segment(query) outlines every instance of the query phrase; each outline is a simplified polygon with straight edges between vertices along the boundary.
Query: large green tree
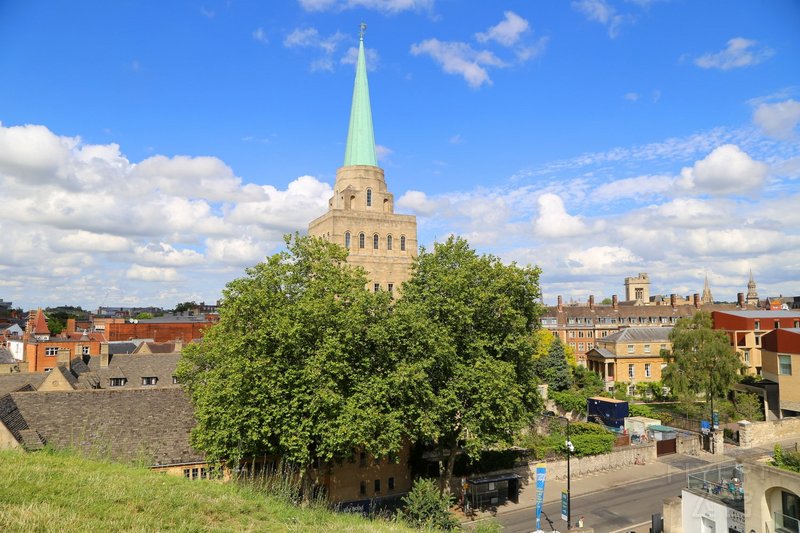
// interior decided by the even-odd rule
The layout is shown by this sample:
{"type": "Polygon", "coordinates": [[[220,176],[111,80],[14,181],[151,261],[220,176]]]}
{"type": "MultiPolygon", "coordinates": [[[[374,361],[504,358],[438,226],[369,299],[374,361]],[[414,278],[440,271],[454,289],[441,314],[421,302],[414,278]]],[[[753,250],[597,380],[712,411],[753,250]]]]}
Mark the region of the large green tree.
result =
{"type": "Polygon", "coordinates": [[[452,475],[455,458],[462,449],[472,458],[488,446],[511,444],[515,433],[542,406],[535,387],[534,355],[537,351],[535,331],[541,311],[538,268],[503,264],[497,257],[476,254],[463,239],[451,237],[444,243],[436,243],[432,252],[422,249],[414,264],[410,280],[404,284],[391,321],[392,334],[403,357],[396,374],[406,400],[405,417],[421,440],[433,443],[439,453],[441,487],[446,488],[452,475]]]}
{"type": "Polygon", "coordinates": [[[541,381],[548,384],[550,390],[557,391],[562,391],[570,388],[572,383],[572,372],[568,363],[564,344],[559,338],[549,335],[553,339],[546,355],[535,362],[535,372],[541,381]]]}
{"type": "Polygon", "coordinates": [[[662,375],[662,381],[680,398],[689,398],[703,395],[709,409],[712,398],[723,398],[735,381],[742,365],[738,355],[730,344],[729,337],[722,331],[713,329],[711,315],[706,312],[698,312],[691,318],[680,318],[670,334],[672,348],[670,352],[664,354],[668,364],[662,375]]]}
{"type": "Polygon", "coordinates": [[[177,374],[195,404],[197,425],[192,435],[192,445],[217,459],[231,460],[263,454],[274,454],[306,470],[314,459],[327,461],[351,456],[356,446],[379,458],[401,449],[406,426],[397,402],[396,390],[408,390],[395,382],[396,352],[389,349],[387,330],[391,299],[388,294],[365,291],[367,277],[362,269],[346,264],[347,251],[315,237],[286,238],[288,249],[247,270],[245,276],[229,283],[224,290],[219,323],[207,331],[202,343],[185,347],[177,374]]]}

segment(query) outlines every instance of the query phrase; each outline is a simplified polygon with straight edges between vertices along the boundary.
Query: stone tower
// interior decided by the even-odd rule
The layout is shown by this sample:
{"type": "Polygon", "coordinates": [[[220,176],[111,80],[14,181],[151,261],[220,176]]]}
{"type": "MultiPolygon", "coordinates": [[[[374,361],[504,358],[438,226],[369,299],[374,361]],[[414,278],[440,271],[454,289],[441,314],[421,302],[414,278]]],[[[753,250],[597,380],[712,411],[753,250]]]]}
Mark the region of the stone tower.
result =
{"type": "Polygon", "coordinates": [[[369,290],[397,291],[403,282],[409,278],[411,265],[417,252],[416,218],[412,215],[394,214],[393,195],[387,188],[383,170],[377,164],[366,68],[363,35],[366,26],[362,24],[344,165],[337,170],[333,196],[329,201],[328,212],[309,223],[309,234],[340,244],[349,250],[348,262],[362,267],[367,271],[370,281],[369,290]]]}
{"type": "Polygon", "coordinates": [[[757,307],[759,303],[758,294],[756,288],[756,283],[753,276],[752,270],[751,268],[750,273],[749,281],[747,287],[748,288],[745,303],[749,306],[757,307]]]}
{"type": "Polygon", "coordinates": [[[638,301],[644,303],[649,302],[650,296],[650,281],[647,273],[640,273],[637,278],[629,277],[625,277],[625,289],[626,301],[638,301]]]}
{"type": "Polygon", "coordinates": [[[714,302],[712,294],[709,285],[707,273],[706,272],[705,278],[704,289],[702,294],[701,301],[704,304],[713,304],[714,302]]]}

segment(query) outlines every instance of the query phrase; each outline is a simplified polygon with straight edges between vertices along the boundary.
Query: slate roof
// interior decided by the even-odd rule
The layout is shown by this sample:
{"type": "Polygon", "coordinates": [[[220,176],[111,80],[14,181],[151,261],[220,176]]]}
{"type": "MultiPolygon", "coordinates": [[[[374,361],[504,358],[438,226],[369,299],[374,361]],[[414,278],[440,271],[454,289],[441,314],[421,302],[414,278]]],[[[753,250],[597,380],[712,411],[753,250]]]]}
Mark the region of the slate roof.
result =
{"type": "Polygon", "coordinates": [[[156,354],[175,353],[177,345],[173,342],[142,342],[133,353],[148,353],[156,354]]]}
{"type": "MultiPolygon", "coordinates": [[[[686,304],[673,307],[669,304],[655,305],[629,305],[621,301],[615,309],[613,305],[596,304],[592,307],[585,305],[564,305],[560,312],[557,306],[548,306],[542,316],[544,318],[557,318],[560,325],[565,325],[568,318],[590,318],[595,320],[593,324],[600,324],[596,320],[600,318],[650,318],[673,317],[677,318],[692,317],[699,310],[693,305],[686,304]]],[[[700,310],[708,312],[717,311],[732,312],[737,308],[732,304],[701,304],[700,310]]],[[[575,324],[579,327],[586,327],[581,324],[575,324]]]]}
{"type": "Polygon", "coordinates": [[[725,314],[736,316],[743,318],[751,318],[755,319],[764,318],[789,318],[800,317],[800,311],[778,310],[762,310],[758,311],[754,310],[750,311],[724,311],[725,314]]]}
{"type": "Polygon", "coordinates": [[[640,327],[626,328],[597,340],[598,343],[614,343],[637,342],[669,342],[669,335],[673,329],[670,325],[663,327],[640,327]]]}
{"type": "Polygon", "coordinates": [[[105,389],[110,387],[110,378],[126,378],[125,384],[114,389],[130,389],[143,387],[141,378],[150,377],[157,377],[157,385],[146,385],[147,388],[177,387],[172,379],[181,355],[180,353],[168,353],[166,354],[122,354],[111,356],[108,367],[100,367],[101,356],[92,356],[89,360],[88,365],[89,373],[80,373],[79,380],[86,382],[90,380],[96,380],[100,387],[105,389]]]}
{"type": "Polygon", "coordinates": [[[596,354],[606,359],[613,359],[618,357],[615,354],[604,348],[599,348],[595,347],[597,348],[593,348],[587,352],[587,355],[594,355],[596,354]]]}
{"type": "Polygon", "coordinates": [[[21,362],[16,360],[13,355],[8,348],[0,346],[0,364],[13,364],[21,362]]]}
{"type": "Polygon", "coordinates": [[[13,372],[15,373],[4,374],[0,375],[0,395],[2,395],[22,389],[33,390],[37,389],[48,374],[41,373],[13,372]]]}
{"type": "Polygon", "coordinates": [[[25,448],[36,448],[46,444],[59,448],[73,448],[88,454],[119,461],[142,461],[151,466],[159,466],[203,462],[203,456],[189,446],[189,434],[195,423],[192,406],[181,388],[159,389],[155,388],[131,390],[92,390],[10,393],[0,398],[0,420],[25,448]]]}
{"type": "Polygon", "coordinates": [[[124,354],[129,354],[134,352],[137,347],[137,343],[124,341],[120,342],[115,341],[108,343],[108,349],[110,355],[124,354]]]}

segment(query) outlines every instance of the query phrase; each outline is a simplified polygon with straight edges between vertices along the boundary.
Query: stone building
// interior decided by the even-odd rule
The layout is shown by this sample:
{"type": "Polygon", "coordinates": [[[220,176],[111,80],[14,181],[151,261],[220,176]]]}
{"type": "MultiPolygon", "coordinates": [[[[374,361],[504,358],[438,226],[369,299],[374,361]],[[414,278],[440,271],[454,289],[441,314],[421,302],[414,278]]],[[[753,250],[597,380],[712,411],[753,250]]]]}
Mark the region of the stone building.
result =
{"type": "Polygon", "coordinates": [[[362,32],[360,42],[344,165],[337,170],[333,196],[329,201],[328,212],[310,222],[308,231],[310,235],[320,237],[343,246],[349,250],[348,262],[363,267],[369,275],[369,289],[393,291],[399,289],[401,285],[410,276],[410,268],[417,251],[416,217],[394,213],[394,197],[387,187],[383,170],[377,164],[362,32]]]}

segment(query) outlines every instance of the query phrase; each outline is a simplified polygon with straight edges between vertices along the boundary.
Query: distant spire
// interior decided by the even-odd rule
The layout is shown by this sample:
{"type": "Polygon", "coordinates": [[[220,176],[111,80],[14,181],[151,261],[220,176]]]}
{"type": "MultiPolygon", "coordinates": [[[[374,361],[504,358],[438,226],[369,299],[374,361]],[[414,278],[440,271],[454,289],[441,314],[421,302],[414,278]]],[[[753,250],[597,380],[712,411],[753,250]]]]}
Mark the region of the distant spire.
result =
{"type": "Polygon", "coordinates": [[[344,162],[344,166],[361,165],[378,166],[377,162],[368,86],[363,36],[367,25],[362,22],[360,28],[360,39],[348,135],[344,162]]]}
{"type": "Polygon", "coordinates": [[[704,288],[701,300],[703,304],[710,304],[714,302],[713,297],[710,288],[708,280],[708,275],[706,271],[705,278],[704,288]]]}

